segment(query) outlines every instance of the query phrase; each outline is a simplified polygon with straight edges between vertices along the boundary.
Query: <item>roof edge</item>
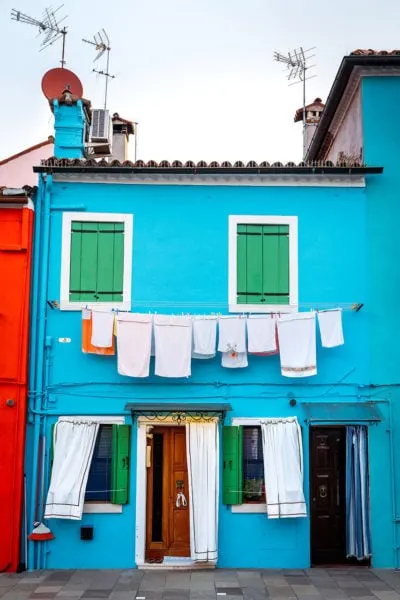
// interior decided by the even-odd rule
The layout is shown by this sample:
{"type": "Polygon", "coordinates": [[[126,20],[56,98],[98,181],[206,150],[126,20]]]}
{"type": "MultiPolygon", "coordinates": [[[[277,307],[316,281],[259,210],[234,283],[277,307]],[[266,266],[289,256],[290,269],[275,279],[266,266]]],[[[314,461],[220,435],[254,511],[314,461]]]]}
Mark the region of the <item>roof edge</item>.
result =
{"type": "Polygon", "coordinates": [[[7,163],[24,155],[41,148],[47,145],[54,144],[54,138],[53,136],[49,136],[47,140],[39,143],[27,148],[24,150],[10,156],[4,159],[0,160],[0,166],[2,166],[7,163]]]}
{"type": "Polygon", "coordinates": [[[395,66],[400,67],[400,55],[376,54],[351,54],[343,58],[327,99],[325,105],[320,121],[313,137],[306,156],[307,161],[315,160],[318,155],[337,109],[354,67],[391,67],[395,66]]]}
{"type": "Polygon", "coordinates": [[[33,167],[34,173],[105,173],[146,174],[187,174],[191,175],[214,174],[232,175],[243,174],[247,174],[258,175],[262,174],[315,175],[325,174],[338,175],[352,175],[357,176],[369,174],[379,174],[383,173],[383,166],[293,166],[271,167],[233,167],[229,168],[219,167],[146,167],[124,166],[85,166],[81,165],[59,166],[50,166],[42,165],[33,167]]]}

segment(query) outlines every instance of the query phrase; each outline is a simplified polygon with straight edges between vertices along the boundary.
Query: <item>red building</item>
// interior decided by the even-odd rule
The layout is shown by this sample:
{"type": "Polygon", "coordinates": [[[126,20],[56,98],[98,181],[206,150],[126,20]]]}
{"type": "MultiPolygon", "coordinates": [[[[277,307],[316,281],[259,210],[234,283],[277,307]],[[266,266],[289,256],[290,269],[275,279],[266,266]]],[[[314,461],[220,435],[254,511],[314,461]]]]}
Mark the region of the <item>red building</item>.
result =
{"type": "Polygon", "coordinates": [[[27,187],[22,189],[0,188],[0,337],[1,341],[0,360],[0,499],[1,513],[0,542],[0,571],[16,571],[26,560],[21,554],[21,534],[24,497],[24,450],[27,408],[27,374],[30,289],[33,219],[34,212],[31,197],[33,190],[27,187]]]}

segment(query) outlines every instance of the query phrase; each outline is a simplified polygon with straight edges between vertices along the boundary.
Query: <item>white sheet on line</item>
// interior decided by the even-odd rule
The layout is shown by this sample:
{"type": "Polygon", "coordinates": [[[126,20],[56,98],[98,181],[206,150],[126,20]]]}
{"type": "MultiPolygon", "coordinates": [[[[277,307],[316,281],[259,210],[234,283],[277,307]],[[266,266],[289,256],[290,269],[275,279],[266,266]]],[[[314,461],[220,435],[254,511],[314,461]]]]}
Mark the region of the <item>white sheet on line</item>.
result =
{"type": "Polygon", "coordinates": [[[216,351],[217,317],[209,316],[197,316],[193,318],[193,341],[192,358],[202,359],[206,359],[215,357],[216,351]]]}
{"type": "Polygon", "coordinates": [[[99,427],[99,423],[87,421],[80,421],[78,417],[61,417],[57,422],[54,429],[54,457],[50,484],[45,509],[44,517],[77,520],[81,521],[88,477],[97,435],[99,427]]]}
{"type": "Polygon", "coordinates": [[[218,322],[219,328],[219,332],[218,351],[223,352],[227,352],[232,351],[240,353],[246,352],[246,317],[238,316],[224,316],[219,318],[218,322]]]}
{"type": "Polygon", "coordinates": [[[342,322],[342,309],[338,309],[326,310],[317,312],[322,346],[329,348],[336,347],[344,344],[344,340],[342,322]]]}
{"type": "Polygon", "coordinates": [[[189,377],[191,373],[192,328],[192,318],[183,316],[154,315],[155,355],[155,374],[162,377],[171,377],[175,378],[184,377],[189,377]]]}
{"type": "Polygon", "coordinates": [[[108,348],[112,346],[113,339],[114,319],[115,315],[114,312],[103,312],[92,310],[92,327],[91,344],[96,347],[103,348],[108,348]]]}
{"type": "Polygon", "coordinates": [[[276,419],[273,418],[261,420],[261,424],[264,464],[264,472],[267,508],[268,518],[291,518],[306,517],[307,513],[303,488],[303,456],[301,430],[296,417],[276,419]]]}
{"type": "Polygon", "coordinates": [[[316,356],[316,328],[315,311],[294,313],[283,316],[277,320],[280,356],[281,368],[281,374],[287,377],[299,378],[317,375],[316,356]]]}
{"type": "Polygon", "coordinates": [[[248,346],[248,353],[265,353],[274,352],[277,350],[276,329],[276,319],[270,315],[249,315],[247,322],[248,346]]]}
{"type": "Polygon", "coordinates": [[[118,329],[117,342],[117,351],[118,373],[126,376],[143,378],[149,376],[150,357],[152,330],[152,316],[147,314],[123,313],[119,313],[117,320],[118,329]]]}

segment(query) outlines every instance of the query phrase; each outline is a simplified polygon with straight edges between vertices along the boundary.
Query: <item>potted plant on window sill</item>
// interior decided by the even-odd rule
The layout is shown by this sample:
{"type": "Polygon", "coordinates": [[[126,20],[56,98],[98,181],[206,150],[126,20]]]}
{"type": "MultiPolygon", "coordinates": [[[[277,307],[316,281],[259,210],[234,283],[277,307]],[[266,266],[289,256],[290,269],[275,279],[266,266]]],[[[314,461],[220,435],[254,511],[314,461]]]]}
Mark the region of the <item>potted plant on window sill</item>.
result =
{"type": "Polygon", "coordinates": [[[265,497],[265,488],[263,479],[259,478],[254,478],[245,480],[244,485],[244,500],[248,503],[260,503],[265,497]]]}

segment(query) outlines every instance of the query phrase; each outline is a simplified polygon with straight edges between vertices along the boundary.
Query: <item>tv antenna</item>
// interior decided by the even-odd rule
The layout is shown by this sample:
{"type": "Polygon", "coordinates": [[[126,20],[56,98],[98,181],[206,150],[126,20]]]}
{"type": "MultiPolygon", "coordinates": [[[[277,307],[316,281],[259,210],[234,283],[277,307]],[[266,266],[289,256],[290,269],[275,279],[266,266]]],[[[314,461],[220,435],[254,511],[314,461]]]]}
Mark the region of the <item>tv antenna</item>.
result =
{"type": "Polygon", "coordinates": [[[39,35],[43,34],[40,50],[41,51],[49,47],[61,38],[62,38],[61,68],[63,68],[66,63],[65,58],[65,45],[67,30],[66,26],[61,27],[61,23],[66,19],[66,16],[59,19],[56,13],[65,5],[61,5],[56,9],[46,8],[41,19],[34,18],[16,9],[12,9],[11,14],[11,19],[23,23],[37,27],[39,30],[39,35]]]}
{"type": "Polygon", "coordinates": [[[315,54],[309,54],[316,48],[314,47],[305,50],[301,47],[290,51],[285,55],[275,51],[273,55],[274,60],[285,65],[287,73],[287,78],[290,82],[289,85],[294,85],[299,83],[303,83],[303,158],[304,160],[307,152],[306,141],[307,143],[306,132],[307,125],[306,120],[306,82],[317,75],[308,76],[308,71],[316,65],[309,65],[310,58],[314,58],[315,54]]]}
{"type": "Polygon", "coordinates": [[[93,40],[82,39],[82,41],[91,45],[95,47],[97,54],[94,60],[95,63],[98,60],[106,53],[107,56],[106,61],[106,66],[105,70],[101,69],[101,70],[93,68],[92,71],[100,75],[105,77],[105,86],[104,107],[105,110],[107,106],[108,84],[109,79],[113,79],[117,76],[110,74],[109,70],[110,52],[111,50],[110,41],[106,32],[104,28],[93,36],[93,40]]]}

